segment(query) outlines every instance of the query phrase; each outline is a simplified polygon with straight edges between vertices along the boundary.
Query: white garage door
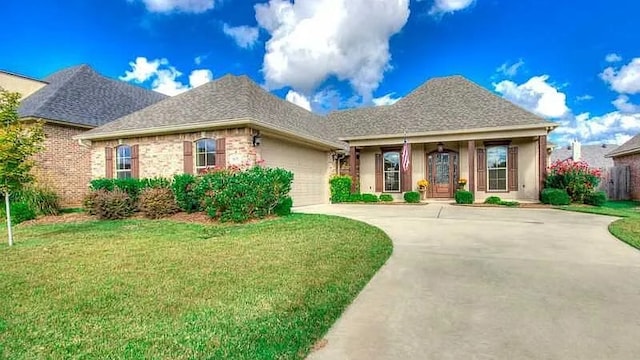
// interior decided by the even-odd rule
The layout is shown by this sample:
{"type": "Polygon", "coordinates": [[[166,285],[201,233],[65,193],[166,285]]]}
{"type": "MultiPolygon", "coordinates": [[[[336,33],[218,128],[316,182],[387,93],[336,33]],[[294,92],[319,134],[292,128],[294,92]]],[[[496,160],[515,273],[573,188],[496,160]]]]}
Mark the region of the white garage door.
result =
{"type": "Polygon", "coordinates": [[[300,206],[328,203],[328,162],[327,153],[325,152],[277,139],[269,138],[265,136],[262,140],[260,147],[261,155],[266,167],[277,167],[286,169],[293,172],[294,176],[291,194],[294,206],[300,206]]]}

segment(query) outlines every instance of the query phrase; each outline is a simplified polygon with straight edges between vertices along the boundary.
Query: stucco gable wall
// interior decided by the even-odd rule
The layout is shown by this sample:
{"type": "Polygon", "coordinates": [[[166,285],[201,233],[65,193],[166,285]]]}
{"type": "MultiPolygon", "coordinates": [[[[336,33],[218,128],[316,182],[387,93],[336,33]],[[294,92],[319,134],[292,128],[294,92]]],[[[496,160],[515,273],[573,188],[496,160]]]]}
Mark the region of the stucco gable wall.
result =
{"type": "Polygon", "coordinates": [[[21,94],[23,99],[27,97],[32,94],[46,85],[46,83],[37,80],[15,75],[3,72],[0,72],[0,88],[12,92],[17,92],[21,94]]]}

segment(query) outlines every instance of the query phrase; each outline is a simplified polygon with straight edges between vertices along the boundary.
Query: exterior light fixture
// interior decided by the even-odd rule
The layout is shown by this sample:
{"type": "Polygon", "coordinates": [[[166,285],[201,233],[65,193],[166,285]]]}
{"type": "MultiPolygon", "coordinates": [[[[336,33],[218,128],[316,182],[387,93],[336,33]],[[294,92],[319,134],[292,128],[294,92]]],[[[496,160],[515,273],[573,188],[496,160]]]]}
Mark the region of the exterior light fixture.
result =
{"type": "Polygon", "coordinates": [[[440,154],[441,153],[444,151],[444,144],[442,142],[438,142],[437,145],[437,150],[440,154]]]}
{"type": "Polygon", "coordinates": [[[257,133],[252,136],[252,143],[254,147],[260,146],[262,139],[262,137],[259,131],[257,133]]]}

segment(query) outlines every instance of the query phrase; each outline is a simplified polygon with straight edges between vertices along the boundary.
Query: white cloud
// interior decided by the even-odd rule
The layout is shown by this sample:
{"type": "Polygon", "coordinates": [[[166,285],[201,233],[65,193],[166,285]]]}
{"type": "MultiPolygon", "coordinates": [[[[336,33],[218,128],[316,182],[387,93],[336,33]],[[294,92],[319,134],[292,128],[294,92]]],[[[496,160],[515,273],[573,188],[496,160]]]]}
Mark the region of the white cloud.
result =
{"type": "Polygon", "coordinates": [[[232,27],[225,23],[223,25],[223,32],[228,36],[232,38],[239,47],[247,49],[253,47],[257,41],[259,36],[259,29],[256,27],[242,26],[232,27]]]}
{"type": "Polygon", "coordinates": [[[518,62],[511,64],[507,62],[503,64],[498,68],[497,67],[496,71],[508,77],[514,77],[518,72],[519,68],[523,66],[524,62],[521,58],[518,62]]]}
{"type": "Polygon", "coordinates": [[[267,87],[273,89],[288,86],[304,93],[310,93],[329,77],[335,76],[340,80],[348,80],[357,93],[369,100],[372,93],[382,80],[384,72],[390,68],[389,38],[403,28],[409,16],[409,0],[378,1],[364,0],[297,0],[294,4],[287,0],[271,0],[266,4],[255,4],[256,19],[260,27],[266,30],[271,36],[267,43],[262,70],[264,74],[267,87]]]}
{"type": "Polygon", "coordinates": [[[149,61],[144,57],[137,57],[135,62],[129,62],[130,67],[131,65],[132,70],[126,71],[124,76],[120,76],[119,79],[125,81],[134,81],[140,83],[147,81],[151,77],[157,73],[158,69],[161,65],[167,65],[168,63],[167,59],[157,59],[149,61]]]}
{"type": "Polygon", "coordinates": [[[506,80],[500,82],[494,85],[495,90],[505,98],[520,106],[521,106],[541,116],[549,118],[560,118],[569,112],[566,102],[566,95],[558,90],[557,88],[547,82],[549,75],[533,76],[526,82],[519,85],[512,81],[506,80]]]}
{"type": "Polygon", "coordinates": [[[433,5],[430,11],[430,14],[436,14],[451,13],[457,11],[462,10],[472,5],[476,0],[435,0],[433,5]]]}
{"type": "Polygon", "coordinates": [[[615,143],[620,144],[626,141],[640,130],[640,113],[630,114],[624,114],[618,111],[614,111],[601,116],[592,116],[588,113],[583,113],[576,116],[558,121],[562,125],[551,133],[557,143],[567,143],[575,138],[586,144],[593,143],[615,143]]]}
{"type": "Polygon", "coordinates": [[[166,13],[175,11],[189,13],[202,13],[214,8],[215,4],[215,0],[141,0],[145,5],[148,11],[153,12],[166,13]]]}
{"type": "Polygon", "coordinates": [[[166,95],[173,96],[208,82],[212,80],[212,72],[207,69],[197,69],[192,71],[189,76],[189,84],[182,83],[179,79],[183,74],[173,66],[169,65],[169,61],[166,58],[150,60],[144,57],[137,57],[135,62],[130,62],[131,70],[125,71],[125,75],[119,77],[121,80],[130,82],[143,83],[151,81],[151,89],[166,95]]]}
{"type": "Polygon", "coordinates": [[[619,95],[617,99],[616,99],[611,103],[621,112],[627,114],[636,113],[640,113],[640,105],[638,105],[631,103],[629,97],[625,95],[619,95]]]}
{"type": "Polygon", "coordinates": [[[399,100],[401,99],[401,97],[395,98],[393,97],[394,93],[390,93],[381,97],[375,98],[372,99],[372,101],[376,106],[380,106],[391,105],[395,103],[399,100]]]}
{"type": "Polygon", "coordinates": [[[603,80],[610,85],[613,90],[619,93],[633,94],[640,93],[640,57],[633,59],[627,64],[618,69],[611,67],[606,68],[600,75],[603,80]]]}
{"type": "Polygon", "coordinates": [[[197,65],[203,64],[201,63],[208,58],[208,55],[199,55],[194,58],[194,63],[197,65]]]}
{"type": "Polygon", "coordinates": [[[578,101],[586,101],[594,99],[595,98],[591,95],[587,94],[579,96],[576,97],[577,102],[578,101]]]}
{"type": "Polygon", "coordinates": [[[303,108],[309,111],[311,111],[311,104],[308,98],[303,95],[292,90],[291,91],[290,89],[286,95],[286,100],[303,108]]]}
{"type": "Polygon", "coordinates": [[[198,70],[193,70],[189,76],[189,82],[190,86],[194,88],[209,82],[212,80],[213,76],[212,72],[210,70],[206,69],[196,69],[198,70]]]}
{"type": "Polygon", "coordinates": [[[614,62],[618,62],[622,60],[622,57],[619,55],[615,53],[609,53],[611,54],[607,54],[605,58],[605,61],[613,63],[614,62]]]}

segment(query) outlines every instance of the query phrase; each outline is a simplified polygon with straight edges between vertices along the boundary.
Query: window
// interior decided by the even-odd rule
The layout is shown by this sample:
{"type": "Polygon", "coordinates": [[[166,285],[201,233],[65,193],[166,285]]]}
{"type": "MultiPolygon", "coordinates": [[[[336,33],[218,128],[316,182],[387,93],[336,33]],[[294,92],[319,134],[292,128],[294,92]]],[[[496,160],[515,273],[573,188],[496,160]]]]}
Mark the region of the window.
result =
{"type": "Polygon", "coordinates": [[[507,162],[508,146],[493,146],[491,147],[487,147],[486,151],[487,157],[487,161],[488,191],[507,191],[507,162]]]}
{"type": "Polygon", "coordinates": [[[211,139],[201,139],[196,142],[196,171],[200,171],[206,169],[206,168],[215,166],[215,140],[211,139]]]}
{"type": "Polygon", "coordinates": [[[400,151],[393,151],[391,152],[383,152],[383,170],[384,188],[384,192],[400,192],[400,151]]]}
{"type": "Polygon", "coordinates": [[[116,148],[116,178],[121,179],[131,178],[132,176],[131,148],[131,147],[127,145],[123,145],[116,148]]]}

